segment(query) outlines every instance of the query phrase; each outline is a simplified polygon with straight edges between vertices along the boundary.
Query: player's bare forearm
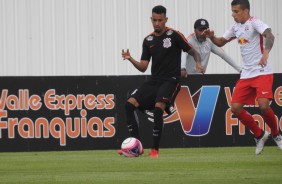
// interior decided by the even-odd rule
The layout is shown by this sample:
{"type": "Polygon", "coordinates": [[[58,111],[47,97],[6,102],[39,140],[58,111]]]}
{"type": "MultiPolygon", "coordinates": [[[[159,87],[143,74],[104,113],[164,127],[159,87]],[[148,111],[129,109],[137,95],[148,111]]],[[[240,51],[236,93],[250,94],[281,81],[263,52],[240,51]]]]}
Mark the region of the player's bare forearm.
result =
{"type": "Polygon", "coordinates": [[[217,37],[213,36],[211,37],[210,38],[210,39],[213,43],[219,47],[221,47],[225,45],[228,41],[226,40],[222,37],[217,37]]]}
{"type": "Polygon", "coordinates": [[[193,56],[194,59],[196,63],[199,62],[200,63],[201,62],[201,58],[199,53],[194,49],[192,49],[194,48],[190,49],[188,53],[192,56],[193,56]]]}
{"type": "Polygon", "coordinates": [[[196,63],[196,70],[201,73],[203,74],[205,73],[205,69],[204,68],[201,64],[201,58],[200,54],[194,49],[192,48],[187,52],[191,55],[192,55],[196,63]]]}
{"type": "Polygon", "coordinates": [[[263,34],[263,35],[265,38],[265,50],[269,50],[270,51],[272,49],[274,42],[275,37],[274,36],[272,33],[270,28],[266,29],[263,34]]]}
{"type": "Polygon", "coordinates": [[[139,71],[144,72],[145,72],[148,66],[148,62],[146,61],[141,60],[140,62],[138,61],[137,61],[131,57],[127,59],[134,65],[135,69],[136,67],[139,71]]]}
{"type": "Polygon", "coordinates": [[[211,41],[216,45],[220,47],[224,46],[228,41],[226,40],[222,37],[216,37],[213,30],[207,29],[203,31],[202,34],[203,35],[204,35],[209,38],[210,38],[211,41]]]}
{"type": "Polygon", "coordinates": [[[143,72],[145,72],[148,66],[149,61],[143,60],[142,60],[139,62],[135,60],[135,59],[131,57],[129,50],[130,49],[122,49],[122,58],[125,60],[129,60],[134,66],[136,68],[140,71],[143,72]]]}

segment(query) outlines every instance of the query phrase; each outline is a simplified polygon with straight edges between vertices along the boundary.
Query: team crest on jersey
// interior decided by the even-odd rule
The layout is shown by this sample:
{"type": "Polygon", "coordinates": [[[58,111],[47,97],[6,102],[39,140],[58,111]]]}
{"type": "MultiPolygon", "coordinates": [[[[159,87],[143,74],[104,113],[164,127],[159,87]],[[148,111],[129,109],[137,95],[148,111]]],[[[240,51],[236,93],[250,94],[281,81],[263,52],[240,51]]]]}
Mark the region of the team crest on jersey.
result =
{"type": "Polygon", "coordinates": [[[168,48],[171,47],[171,38],[165,38],[163,41],[163,46],[164,48],[168,48]]]}
{"type": "Polygon", "coordinates": [[[169,30],[165,33],[168,35],[172,35],[173,31],[171,30],[169,30]]]}
{"type": "Polygon", "coordinates": [[[152,41],[153,40],[153,36],[148,36],[147,39],[147,41],[152,41]]]}

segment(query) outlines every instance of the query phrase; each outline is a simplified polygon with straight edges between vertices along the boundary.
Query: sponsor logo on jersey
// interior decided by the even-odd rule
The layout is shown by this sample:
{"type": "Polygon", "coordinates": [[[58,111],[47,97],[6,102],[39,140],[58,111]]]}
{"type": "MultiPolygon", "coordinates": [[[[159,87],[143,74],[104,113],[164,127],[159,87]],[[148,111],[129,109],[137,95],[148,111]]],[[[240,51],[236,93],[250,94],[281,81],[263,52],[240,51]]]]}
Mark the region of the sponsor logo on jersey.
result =
{"type": "Polygon", "coordinates": [[[246,39],[242,37],[243,38],[238,39],[238,43],[241,45],[245,45],[245,44],[249,43],[249,40],[246,39]]]}

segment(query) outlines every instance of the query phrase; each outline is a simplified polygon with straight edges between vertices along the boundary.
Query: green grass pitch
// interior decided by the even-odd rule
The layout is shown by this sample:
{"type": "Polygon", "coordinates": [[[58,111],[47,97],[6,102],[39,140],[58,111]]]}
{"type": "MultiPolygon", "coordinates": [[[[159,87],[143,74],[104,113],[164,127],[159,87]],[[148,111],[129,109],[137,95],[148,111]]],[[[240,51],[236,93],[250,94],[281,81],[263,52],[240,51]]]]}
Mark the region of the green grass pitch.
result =
{"type": "Polygon", "coordinates": [[[265,184],[282,183],[282,151],[275,147],[267,146],[264,150],[262,154],[257,156],[254,154],[255,147],[202,148],[166,149],[160,149],[160,157],[156,159],[152,159],[148,157],[148,148],[143,156],[136,158],[128,158],[118,155],[116,150],[71,151],[49,152],[32,152],[10,153],[0,153],[0,183],[42,183],[63,183],[68,184],[73,183],[118,184],[187,184],[191,183],[196,184],[210,184],[214,183],[219,184],[244,184],[242,183],[250,184],[261,183],[265,184]]]}

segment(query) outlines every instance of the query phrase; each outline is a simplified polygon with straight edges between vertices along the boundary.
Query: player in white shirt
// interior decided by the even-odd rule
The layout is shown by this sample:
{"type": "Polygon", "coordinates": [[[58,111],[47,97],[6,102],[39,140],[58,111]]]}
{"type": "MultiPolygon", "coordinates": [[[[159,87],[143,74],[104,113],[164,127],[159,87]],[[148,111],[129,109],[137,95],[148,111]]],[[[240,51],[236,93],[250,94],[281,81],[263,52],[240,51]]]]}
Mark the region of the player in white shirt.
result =
{"type": "MultiPolygon", "coordinates": [[[[195,21],[194,26],[194,33],[190,34],[187,38],[189,44],[196,50],[200,53],[201,59],[201,63],[205,70],[206,70],[210,56],[211,52],[217,55],[239,72],[241,71],[241,67],[229,56],[224,52],[224,50],[215,45],[211,40],[204,35],[201,35],[203,31],[209,28],[209,24],[207,20],[205,19],[199,19],[195,21]]],[[[201,72],[197,71],[196,68],[196,63],[193,57],[185,52],[182,52],[181,63],[181,72],[182,76],[186,77],[188,73],[189,74],[201,74],[201,72]]]]}
{"type": "Polygon", "coordinates": [[[243,61],[243,66],[240,79],[236,84],[235,89],[232,96],[231,109],[234,115],[254,134],[256,142],[256,154],[260,154],[262,151],[265,143],[269,137],[269,133],[265,131],[265,132],[258,126],[254,119],[243,107],[245,104],[250,105],[254,105],[256,99],[260,108],[264,121],[270,126],[272,137],[278,146],[282,151],[282,137],[279,132],[278,125],[275,115],[270,106],[270,102],[273,98],[272,86],[273,82],[273,73],[270,61],[268,61],[269,53],[274,43],[274,36],[271,31],[270,27],[257,18],[250,16],[250,5],[248,0],[233,0],[231,3],[232,15],[236,23],[224,33],[223,37],[215,37],[214,31],[208,29],[203,32],[203,34],[210,38],[212,42],[219,46],[223,46],[230,41],[236,38],[240,48],[243,61]]]}

